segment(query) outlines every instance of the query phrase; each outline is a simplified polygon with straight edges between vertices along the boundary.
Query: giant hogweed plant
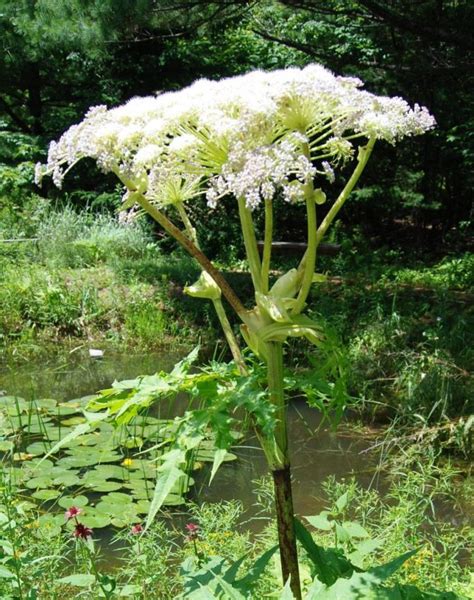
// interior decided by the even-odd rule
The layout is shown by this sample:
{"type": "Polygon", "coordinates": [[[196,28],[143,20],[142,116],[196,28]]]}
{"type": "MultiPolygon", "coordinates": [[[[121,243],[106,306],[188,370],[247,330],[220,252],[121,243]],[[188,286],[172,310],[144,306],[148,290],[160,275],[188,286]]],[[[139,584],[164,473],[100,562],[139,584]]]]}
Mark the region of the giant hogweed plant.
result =
{"type": "Polygon", "coordinates": [[[403,99],[377,96],[362,89],[362,81],[352,77],[339,77],[318,65],[268,72],[257,71],[219,81],[200,80],[183,90],[142,98],[134,98],[118,108],[92,107],[80,123],[71,127],[58,141],[50,144],[47,165],[37,165],[36,178],[38,184],[47,173],[59,188],[66,173],[82,158],[91,157],[104,172],[113,172],[124,185],[123,210],[140,208],[150,215],[195,258],[203,270],[200,279],[186,290],[188,294],[212,300],[234,359],[234,366],[190,374],[187,360],[171,373],[118,384],[95,400],[94,409],[105,409],[119,422],[127,421],[138,410],[184,389],[200,399],[202,408],[185,414],[173,449],[163,455],[149,519],[153,518],[175,481],[184,475],[185,456],[201,441],[203,428],[215,427],[218,447],[213,474],[233,440],[229,427],[239,406],[246,409],[260,441],[274,479],[282,573],[296,598],[301,598],[293,514],[283,375],[283,345],[289,337],[303,337],[317,345],[325,343],[321,326],[303,313],[314,277],[318,245],[358,181],[378,140],[394,144],[404,137],[421,134],[434,127],[434,120],[425,107],[410,107],[403,99]],[[247,259],[255,293],[250,306],[240,298],[200,248],[193,222],[193,202],[204,194],[211,211],[223,197],[233,196],[238,210],[247,259]],[[287,271],[270,287],[273,228],[273,207],[276,202],[298,204],[307,211],[307,248],[297,268],[287,271]],[[227,317],[222,295],[240,320],[242,338],[263,366],[266,382],[248,367],[227,317]],[[326,203],[328,187],[335,182],[335,171],[350,164],[354,169],[334,201],[319,216],[319,206],[326,203]],[[264,210],[264,243],[261,257],[258,250],[253,214],[264,210]]]}

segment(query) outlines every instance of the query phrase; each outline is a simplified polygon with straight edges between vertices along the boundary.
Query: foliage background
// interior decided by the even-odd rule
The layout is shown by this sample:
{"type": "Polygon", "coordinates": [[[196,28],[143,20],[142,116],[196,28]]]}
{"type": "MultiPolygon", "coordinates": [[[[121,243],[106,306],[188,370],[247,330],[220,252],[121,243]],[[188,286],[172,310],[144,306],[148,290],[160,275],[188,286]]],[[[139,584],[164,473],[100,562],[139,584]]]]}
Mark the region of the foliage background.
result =
{"type": "MultiPolygon", "coordinates": [[[[425,0],[415,3],[399,0],[388,3],[375,0],[260,0],[249,2],[230,0],[176,2],[157,0],[69,0],[59,3],[54,0],[0,0],[0,125],[1,196],[16,210],[23,208],[30,192],[30,162],[43,158],[47,141],[58,136],[69,125],[80,118],[91,104],[116,105],[131,97],[182,87],[199,77],[221,78],[257,68],[271,69],[317,61],[343,75],[355,74],[363,78],[371,91],[406,97],[409,101],[427,105],[437,119],[438,127],[434,132],[396,148],[379,146],[372,164],[352,202],[358,207],[350,212],[350,228],[358,224],[371,242],[428,247],[440,253],[447,247],[465,248],[471,239],[468,232],[472,209],[474,139],[473,128],[473,44],[469,27],[474,17],[474,7],[469,0],[425,0]]],[[[113,207],[117,201],[115,184],[100,177],[90,165],[80,165],[61,196],[62,201],[74,199],[78,206],[88,205],[113,207]]],[[[220,224],[221,237],[206,250],[217,252],[223,241],[234,240],[234,226],[218,212],[212,217],[220,224]]],[[[284,211],[280,217],[289,236],[301,236],[297,217],[284,211]]],[[[52,199],[59,194],[47,186],[40,194],[52,199]]]]}

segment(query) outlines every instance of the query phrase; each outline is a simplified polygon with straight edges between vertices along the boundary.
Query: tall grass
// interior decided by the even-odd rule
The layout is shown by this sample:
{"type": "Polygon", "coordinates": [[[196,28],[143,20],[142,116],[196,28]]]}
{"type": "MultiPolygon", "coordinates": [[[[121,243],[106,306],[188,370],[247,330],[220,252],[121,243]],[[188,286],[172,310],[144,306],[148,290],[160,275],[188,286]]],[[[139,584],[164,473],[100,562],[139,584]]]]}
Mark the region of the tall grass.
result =
{"type": "Polygon", "coordinates": [[[126,224],[121,224],[116,217],[104,213],[100,214],[85,211],[78,213],[70,207],[66,207],[59,212],[50,210],[39,223],[37,231],[39,260],[52,266],[74,268],[90,266],[103,262],[109,262],[118,258],[137,258],[143,256],[152,246],[152,237],[143,220],[139,220],[126,224]]]}

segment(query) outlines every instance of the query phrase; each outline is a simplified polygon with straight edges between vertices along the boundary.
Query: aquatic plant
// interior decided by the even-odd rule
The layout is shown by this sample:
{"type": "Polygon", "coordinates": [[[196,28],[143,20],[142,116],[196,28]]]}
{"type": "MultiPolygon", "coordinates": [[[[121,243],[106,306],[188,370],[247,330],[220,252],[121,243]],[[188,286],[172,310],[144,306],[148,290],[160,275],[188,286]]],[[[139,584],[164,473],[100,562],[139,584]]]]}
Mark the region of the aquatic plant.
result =
{"type": "MultiPolygon", "coordinates": [[[[219,81],[201,80],[180,91],[146,98],[134,98],[124,105],[109,110],[104,106],[91,107],[84,120],[50,145],[47,166],[36,165],[36,182],[49,173],[58,187],[75,163],[86,156],[95,159],[104,172],[114,172],[124,185],[123,210],[139,207],[147,212],[197,260],[203,271],[197,283],[187,288],[187,294],[212,300],[236,363],[244,378],[250,369],[243,358],[220,297],[224,296],[242,322],[241,332],[249,348],[266,365],[267,385],[263,393],[255,394],[255,402],[267,406],[272,416],[266,428],[249,412],[274,478],[282,573],[296,598],[301,598],[293,514],[283,378],[283,343],[290,337],[303,337],[316,345],[325,343],[321,325],[302,314],[313,281],[318,245],[363,172],[377,140],[395,143],[404,137],[425,133],[434,126],[434,120],[426,108],[415,105],[413,109],[402,99],[377,96],[362,89],[362,81],[352,77],[338,77],[317,64],[300,69],[294,68],[266,73],[259,71],[219,81]],[[255,293],[255,305],[248,309],[200,248],[192,222],[192,201],[205,193],[210,210],[225,196],[233,196],[237,201],[247,258],[255,293]],[[288,271],[271,286],[269,280],[273,234],[273,201],[306,205],[308,232],[307,249],[298,267],[288,271]],[[316,207],[325,203],[338,169],[354,161],[355,169],[319,223],[316,207]],[[258,251],[252,212],[263,206],[265,213],[265,232],[262,258],[258,251]],[[181,221],[181,228],[171,221],[174,215],[181,221]]],[[[164,394],[158,389],[146,392],[139,386],[128,395],[117,389],[95,405],[125,419],[128,410],[136,412],[145,398],[148,403],[164,394]]],[[[162,483],[158,483],[151,511],[154,515],[168,486],[179,478],[179,466],[193,442],[180,451],[170,452],[160,467],[162,483]]],[[[228,436],[220,435],[223,452],[233,440],[228,436]]]]}

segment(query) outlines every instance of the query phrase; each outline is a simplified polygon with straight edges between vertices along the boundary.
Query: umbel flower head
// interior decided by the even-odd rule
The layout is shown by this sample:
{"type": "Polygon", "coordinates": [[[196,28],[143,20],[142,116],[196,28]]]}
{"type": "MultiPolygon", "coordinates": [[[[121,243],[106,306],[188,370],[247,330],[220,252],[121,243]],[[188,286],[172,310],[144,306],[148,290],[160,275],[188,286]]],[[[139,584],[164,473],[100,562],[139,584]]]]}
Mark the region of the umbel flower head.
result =
{"type": "Polygon", "coordinates": [[[93,157],[103,171],[116,173],[128,190],[124,198],[127,207],[134,203],[133,191],[138,191],[160,206],[188,201],[204,193],[212,207],[226,194],[245,198],[248,207],[254,209],[264,200],[278,196],[291,203],[304,199],[303,187],[310,180],[318,179],[317,188],[334,179],[334,168],[351,159],[357,146],[366,139],[381,139],[393,143],[404,137],[423,133],[434,126],[435,121],[426,108],[415,105],[412,109],[402,98],[377,96],[362,89],[362,83],[358,78],[337,76],[321,66],[314,64],[301,68],[291,68],[269,72],[254,71],[245,75],[214,81],[203,79],[180,91],[164,93],[153,97],[134,98],[122,106],[110,109],[100,106],[91,108],[81,123],[73,126],[57,141],[50,144],[47,166],[37,165],[36,180],[39,184],[43,175],[50,174],[59,188],[67,171],[82,157],[93,157]]]}

